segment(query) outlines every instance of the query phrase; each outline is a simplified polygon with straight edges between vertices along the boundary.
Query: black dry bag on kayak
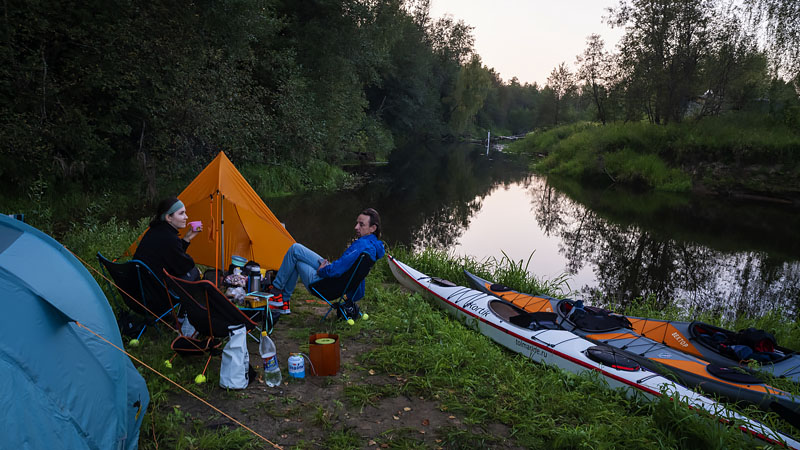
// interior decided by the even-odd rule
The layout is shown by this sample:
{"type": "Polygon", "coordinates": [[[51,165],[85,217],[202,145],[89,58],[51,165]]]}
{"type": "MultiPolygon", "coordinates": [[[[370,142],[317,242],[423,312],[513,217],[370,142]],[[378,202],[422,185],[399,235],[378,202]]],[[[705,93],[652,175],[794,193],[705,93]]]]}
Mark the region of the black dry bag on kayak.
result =
{"type": "Polygon", "coordinates": [[[773,335],[763,330],[752,328],[748,328],[738,332],[734,337],[734,339],[738,344],[747,346],[758,352],[770,352],[774,351],[777,344],[776,340],[773,335]]]}

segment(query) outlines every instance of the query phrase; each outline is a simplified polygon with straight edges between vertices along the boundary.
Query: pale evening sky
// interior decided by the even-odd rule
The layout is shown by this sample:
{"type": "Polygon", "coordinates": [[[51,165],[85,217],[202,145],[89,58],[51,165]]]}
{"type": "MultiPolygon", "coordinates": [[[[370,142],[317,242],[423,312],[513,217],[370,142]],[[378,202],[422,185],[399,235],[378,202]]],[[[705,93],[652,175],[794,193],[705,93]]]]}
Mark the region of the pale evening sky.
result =
{"type": "Polygon", "coordinates": [[[475,48],[485,66],[494,68],[507,83],[515,75],[521,83],[537,83],[543,87],[551,71],[562,62],[566,62],[571,72],[575,71],[575,58],[586,48],[586,39],[592,32],[603,36],[606,50],[613,50],[623,33],[621,28],[612,29],[601,19],[607,15],[606,8],[615,7],[620,3],[615,0],[431,0],[430,15],[435,20],[447,14],[474,27],[475,48]]]}

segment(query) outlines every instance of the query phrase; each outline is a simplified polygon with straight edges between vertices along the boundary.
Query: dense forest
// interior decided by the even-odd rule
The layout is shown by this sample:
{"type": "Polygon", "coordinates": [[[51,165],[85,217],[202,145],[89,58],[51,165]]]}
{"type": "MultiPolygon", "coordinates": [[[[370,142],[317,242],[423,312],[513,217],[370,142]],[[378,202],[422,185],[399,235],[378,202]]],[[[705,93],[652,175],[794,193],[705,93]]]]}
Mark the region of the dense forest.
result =
{"type": "Polygon", "coordinates": [[[474,53],[472,27],[449,16],[432,19],[428,0],[197,0],[190,2],[110,0],[106,1],[7,0],[3,5],[0,62],[0,183],[6,193],[24,193],[32,183],[93,189],[113,183],[133,183],[151,194],[157,179],[187,166],[197,169],[222,149],[239,165],[249,164],[306,166],[318,162],[335,166],[345,161],[383,159],[398,145],[417,139],[455,139],[486,134],[516,134],[573,121],[674,123],[739,110],[757,111],[793,126],[800,126],[798,94],[799,1],[750,0],[738,8],[721,0],[630,0],[610,9],[605,23],[626,29],[619,46],[608,50],[600,37],[587,29],[587,49],[570,66],[566,62],[553,69],[545,86],[503,80],[474,53]]]}
{"type": "Polygon", "coordinates": [[[473,54],[471,28],[449,18],[434,20],[429,16],[427,2],[337,0],[125,1],[92,1],[12,0],[4,3],[0,121],[0,171],[6,190],[36,182],[81,184],[87,188],[122,179],[154,179],[195,160],[209,161],[209,156],[223,149],[238,164],[250,163],[303,165],[315,159],[334,164],[350,157],[384,158],[398,142],[406,139],[458,135],[482,104],[485,95],[473,92],[476,78],[487,77],[477,55],[473,54]]]}

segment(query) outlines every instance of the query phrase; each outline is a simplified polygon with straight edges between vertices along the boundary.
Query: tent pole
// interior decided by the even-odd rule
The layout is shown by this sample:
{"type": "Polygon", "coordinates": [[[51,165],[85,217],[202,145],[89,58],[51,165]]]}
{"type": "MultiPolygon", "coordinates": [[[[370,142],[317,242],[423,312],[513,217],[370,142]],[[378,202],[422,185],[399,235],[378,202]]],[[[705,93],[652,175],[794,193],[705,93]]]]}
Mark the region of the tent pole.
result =
{"type": "Polygon", "coordinates": [[[220,205],[221,212],[220,216],[221,224],[220,229],[221,227],[220,251],[220,269],[224,270],[225,257],[224,252],[224,206],[224,194],[221,194],[221,198],[220,205]]]}
{"type": "MultiPolygon", "coordinates": [[[[217,245],[220,237],[220,233],[219,228],[215,223],[213,227],[214,231],[214,249],[215,253],[214,262],[215,270],[218,270],[219,255],[218,254],[219,248],[217,245]]],[[[219,203],[219,191],[218,190],[212,194],[212,220],[216,221],[215,217],[216,218],[220,217],[219,214],[220,205],[216,202],[216,208],[214,208],[214,204],[213,199],[216,198],[219,203]]],[[[215,285],[219,289],[218,282],[218,277],[219,276],[215,275],[215,285]]]]}

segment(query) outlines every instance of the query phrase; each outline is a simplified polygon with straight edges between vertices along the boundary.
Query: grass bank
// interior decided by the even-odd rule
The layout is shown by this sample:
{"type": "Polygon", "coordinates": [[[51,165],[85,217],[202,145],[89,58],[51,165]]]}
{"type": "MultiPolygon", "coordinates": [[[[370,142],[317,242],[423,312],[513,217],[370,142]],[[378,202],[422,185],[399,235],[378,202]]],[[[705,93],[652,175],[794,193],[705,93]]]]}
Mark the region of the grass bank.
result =
{"type": "Polygon", "coordinates": [[[647,123],[612,123],[604,126],[592,123],[581,123],[562,126],[547,131],[534,133],[522,140],[511,144],[506,151],[543,157],[532,165],[535,170],[579,179],[612,181],[656,190],[680,192],[700,187],[717,191],[731,191],[740,190],[781,195],[800,193],[800,131],[767,115],[731,113],[721,116],[664,125],[655,125],[647,123]]]}
{"type": "MultiPolygon", "coordinates": [[[[445,448],[450,449],[501,448],[694,449],[757,448],[762,446],[734,429],[666,399],[650,403],[607,388],[602,380],[590,374],[579,376],[536,364],[497,345],[479,333],[450,318],[432,304],[398,286],[383,259],[367,278],[367,295],[360,305],[371,317],[351,327],[336,321],[319,322],[323,309],[310,302],[313,298],[299,287],[293,302],[292,314],[281,319],[275,333],[285,384],[278,390],[253,385],[244,391],[226,391],[218,386],[219,359],[212,360],[206,371],[208,382],[198,386],[191,381],[204,369],[206,358],[177,358],[172,369],[164,369],[164,360],[174,358],[168,346],[173,336],[148,331],[140,346],[128,350],[164,377],[136,363],[146,379],[152,399],[140,434],[140,449],[246,449],[269,448],[264,442],[166,380],[170,379],[284,448],[310,449],[395,448],[445,448]],[[301,380],[288,379],[285,363],[289,351],[309,351],[305,339],[313,332],[333,332],[339,334],[343,347],[342,369],[336,377],[301,380]]],[[[527,292],[559,293],[561,281],[539,280],[527,274],[521,265],[495,260],[480,262],[436,252],[413,254],[394,248],[392,254],[424,272],[465,284],[462,268],[527,292]]],[[[71,233],[63,243],[94,266],[93,254],[98,250],[117,255],[135,233],[134,227],[113,220],[71,233]]],[[[657,303],[642,301],[628,311],[662,317],[690,313],[654,307],[657,303]]],[[[797,327],[769,317],[765,323],[779,327],[775,334],[797,346],[797,327]]],[[[787,431],[788,426],[772,415],[749,409],[745,414],[787,431]]],[[[749,324],[744,318],[737,326],[749,324]]]]}

